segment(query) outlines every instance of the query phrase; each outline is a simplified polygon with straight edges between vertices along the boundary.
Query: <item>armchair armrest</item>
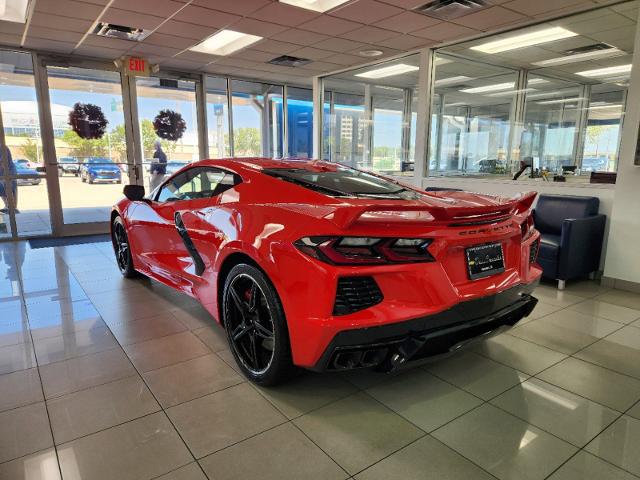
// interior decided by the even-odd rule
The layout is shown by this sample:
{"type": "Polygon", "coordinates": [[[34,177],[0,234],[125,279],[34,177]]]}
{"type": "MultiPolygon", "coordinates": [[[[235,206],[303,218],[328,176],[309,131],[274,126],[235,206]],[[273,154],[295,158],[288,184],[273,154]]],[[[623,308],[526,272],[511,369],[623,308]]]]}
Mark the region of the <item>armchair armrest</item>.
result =
{"type": "Polygon", "coordinates": [[[564,219],[562,226],[560,244],[559,279],[564,280],[584,276],[599,269],[606,221],[606,215],[598,215],[575,219],[564,219]]]}

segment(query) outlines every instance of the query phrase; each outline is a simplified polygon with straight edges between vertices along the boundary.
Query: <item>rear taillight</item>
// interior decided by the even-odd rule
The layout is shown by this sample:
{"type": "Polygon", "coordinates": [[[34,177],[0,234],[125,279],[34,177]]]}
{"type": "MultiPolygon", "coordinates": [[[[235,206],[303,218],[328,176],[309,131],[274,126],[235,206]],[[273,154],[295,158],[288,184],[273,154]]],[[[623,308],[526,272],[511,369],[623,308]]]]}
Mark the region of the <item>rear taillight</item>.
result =
{"type": "Polygon", "coordinates": [[[312,257],[330,264],[341,265],[371,265],[397,263],[432,262],[435,258],[428,252],[428,247],[432,243],[431,239],[361,237],[305,237],[295,242],[295,246],[304,253],[312,257]]]}

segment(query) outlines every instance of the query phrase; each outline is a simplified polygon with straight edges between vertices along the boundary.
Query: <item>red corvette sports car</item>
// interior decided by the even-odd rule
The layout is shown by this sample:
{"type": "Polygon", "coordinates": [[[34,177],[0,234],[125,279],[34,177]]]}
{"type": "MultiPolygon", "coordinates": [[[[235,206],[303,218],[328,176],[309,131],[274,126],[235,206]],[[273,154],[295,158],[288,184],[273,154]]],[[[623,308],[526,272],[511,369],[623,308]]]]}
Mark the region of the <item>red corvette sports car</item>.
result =
{"type": "Polygon", "coordinates": [[[534,229],[531,213],[535,192],[510,199],[455,191],[424,192],[383,177],[333,163],[296,160],[238,159],[199,161],[182,168],[146,197],[143,186],[125,186],[125,197],[114,207],[111,218],[113,244],[120,269],[125,276],[143,274],[198,299],[226,330],[233,355],[248,379],[267,386],[283,380],[298,367],[321,371],[369,367],[391,370],[409,360],[449,352],[480,336],[491,334],[513,325],[533,310],[537,301],[531,294],[542,274],[535,262],[540,234],[534,229]]]}

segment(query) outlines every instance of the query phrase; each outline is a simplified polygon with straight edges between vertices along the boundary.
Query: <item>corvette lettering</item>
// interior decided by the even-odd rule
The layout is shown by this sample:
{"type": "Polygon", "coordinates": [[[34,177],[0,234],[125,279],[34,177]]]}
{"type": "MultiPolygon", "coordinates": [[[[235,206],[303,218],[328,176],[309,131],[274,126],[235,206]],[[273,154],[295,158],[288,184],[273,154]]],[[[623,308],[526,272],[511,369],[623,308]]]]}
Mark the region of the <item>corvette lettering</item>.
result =
{"type": "Polygon", "coordinates": [[[462,236],[470,235],[483,234],[503,231],[509,228],[509,225],[502,225],[504,226],[500,226],[488,228],[483,228],[465,231],[459,232],[459,235],[464,235],[462,236]]]}

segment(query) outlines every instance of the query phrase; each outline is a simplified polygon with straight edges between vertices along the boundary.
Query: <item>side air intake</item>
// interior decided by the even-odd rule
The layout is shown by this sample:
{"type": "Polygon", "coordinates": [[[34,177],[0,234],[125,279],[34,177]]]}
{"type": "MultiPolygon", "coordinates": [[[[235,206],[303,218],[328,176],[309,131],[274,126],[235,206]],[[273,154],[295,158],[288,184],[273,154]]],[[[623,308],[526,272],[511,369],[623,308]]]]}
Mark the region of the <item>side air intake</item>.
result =
{"type": "Polygon", "coordinates": [[[335,315],[345,315],[359,311],[370,307],[379,303],[383,300],[383,295],[374,279],[367,276],[356,276],[352,277],[343,277],[338,280],[337,290],[333,313],[335,315]]]}

